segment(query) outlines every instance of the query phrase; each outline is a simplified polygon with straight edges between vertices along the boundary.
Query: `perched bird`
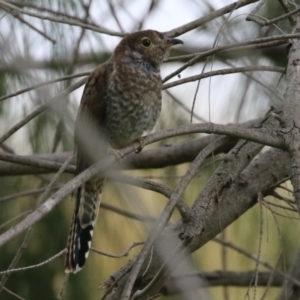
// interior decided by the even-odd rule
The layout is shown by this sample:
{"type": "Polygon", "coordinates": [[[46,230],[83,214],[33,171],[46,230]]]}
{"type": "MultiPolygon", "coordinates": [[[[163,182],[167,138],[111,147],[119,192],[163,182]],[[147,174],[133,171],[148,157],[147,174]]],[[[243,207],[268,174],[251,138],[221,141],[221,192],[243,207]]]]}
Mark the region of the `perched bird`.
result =
{"type": "MultiPolygon", "coordinates": [[[[169,38],[159,32],[152,30],[146,30],[130,34],[123,38],[108,61],[98,66],[90,75],[84,90],[75,124],[75,141],[77,157],[77,175],[106,155],[109,147],[116,149],[123,147],[139,139],[145,131],[152,130],[159,116],[161,108],[161,96],[162,84],[160,74],[160,66],[168,53],[171,46],[184,43],[180,40],[169,38]]],[[[77,191],[75,210],[69,235],[65,264],[65,271],[75,273],[82,268],[89,254],[94,227],[98,213],[104,179],[104,174],[100,174],[82,185],[77,191]]]]}

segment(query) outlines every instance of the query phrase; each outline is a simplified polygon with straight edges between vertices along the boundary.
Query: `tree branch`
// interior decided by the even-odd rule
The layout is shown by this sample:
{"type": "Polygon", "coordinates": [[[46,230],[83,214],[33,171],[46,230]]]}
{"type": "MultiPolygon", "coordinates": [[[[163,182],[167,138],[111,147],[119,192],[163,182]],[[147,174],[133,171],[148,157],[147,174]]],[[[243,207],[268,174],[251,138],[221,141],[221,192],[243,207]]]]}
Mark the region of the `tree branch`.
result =
{"type": "MultiPolygon", "coordinates": [[[[295,200],[297,205],[299,216],[300,214],[300,140],[300,105],[299,101],[300,89],[300,78],[299,74],[300,60],[300,54],[298,50],[300,46],[300,39],[293,39],[289,53],[287,70],[286,72],[289,84],[286,91],[283,109],[282,122],[286,128],[282,128],[281,134],[288,148],[291,158],[292,164],[291,162],[290,176],[294,191],[295,200]]],[[[294,33],[300,33],[300,18],[298,15],[296,24],[294,29],[294,33]]]]}
{"type": "Polygon", "coordinates": [[[190,31],[203,25],[225,14],[232,12],[232,11],[242,7],[258,1],[259,0],[244,0],[240,1],[234,2],[233,3],[226,6],[218,10],[216,10],[209,14],[205,16],[191,22],[179,27],[173,29],[164,33],[169,37],[176,37],[190,31]]]}
{"type": "MultiPolygon", "coordinates": [[[[204,228],[206,229],[201,233],[195,236],[191,243],[187,245],[188,250],[192,252],[197,250],[209,241],[238,218],[256,203],[257,193],[261,191],[263,195],[269,192],[268,187],[273,185],[280,180],[286,177],[290,167],[289,155],[281,150],[272,149],[265,152],[255,161],[250,164],[241,174],[243,181],[236,180],[228,187],[227,192],[223,195],[222,200],[215,205],[210,214],[210,217],[205,219],[204,228]]],[[[163,234],[158,242],[164,248],[166,253],[170,253],[170,249],[174,249],[174,245],[180,241],[179,237],[183,229],[183,225],[182,221],[178,221],[165,229],[163,234]]],[[[111,294],[105,297],[106,300],[119,300],[120,294],[124,289],[124,285],[128,275],[125,274],[122,279],[118,284],[118,288],[111,294]]],[[[147,273],[148,280],[156,274],[158,266],[155,262],[157,257],[152,259],[153,263],[149,267],[147,273]]],[[[159,292],[162,286],[157,286],[155,289],[151,290],[151,294],[159,292]]],[[[118,278],[120,275],[117,271],[112,277],[118,278]]],[[[214,182],[210,181],[207,185],[213,186],[214,182]]],[[[177,261],[174,266],[179,266],[177,261]]],[[[138,286],[135,288],[142,288],[138,286]]]]}
{"type": "MultiPolygon", "coordinates": [[[[176,281],[181,280],[186,288],[186,290],[203,288],[211,286],[228,286],[249,287],[254,277],[255,273],[254,271],[245,271],[241,272],[229,271],[212,271],[210,272],[201,272],[189,273],[177,276],[175,277],[175,283],[172,277],[162,289],[161,293],[166,296],[176,295],[179,291],[177,286],[176,281]],[[203,286],[193,285],[195,276],[196,278],[200,278],[208,285],[203,286]]],[[[263,287],[267,285],[272,272],[259,272],[257,285],[263,287]]],[[[284,275],[276,274],[272,282],[272,287],[280,287],[284,282],[284,275]]]]}

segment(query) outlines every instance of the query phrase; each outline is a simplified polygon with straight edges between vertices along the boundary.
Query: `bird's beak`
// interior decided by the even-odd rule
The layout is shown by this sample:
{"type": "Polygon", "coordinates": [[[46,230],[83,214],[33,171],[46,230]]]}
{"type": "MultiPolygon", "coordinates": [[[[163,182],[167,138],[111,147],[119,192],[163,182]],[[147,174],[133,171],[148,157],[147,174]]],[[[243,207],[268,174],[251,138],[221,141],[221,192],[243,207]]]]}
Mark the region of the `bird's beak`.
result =
{"type": "Polygon", "coordinates": [[[180,44],[184,44],[182,40],[173,38],[168,38],[165,43],[165,47],[168,48],[175,45],[180,44]]]}

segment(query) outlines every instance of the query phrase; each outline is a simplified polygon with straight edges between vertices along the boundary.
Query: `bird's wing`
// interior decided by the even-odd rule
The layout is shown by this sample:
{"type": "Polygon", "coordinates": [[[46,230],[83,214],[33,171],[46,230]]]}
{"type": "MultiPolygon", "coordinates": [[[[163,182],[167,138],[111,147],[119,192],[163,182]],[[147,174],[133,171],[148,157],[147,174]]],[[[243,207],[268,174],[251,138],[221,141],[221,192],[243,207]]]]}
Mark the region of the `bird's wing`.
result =
{"type": "Polygon", "coordinates": [[[104,137],[104,121],[105,115],[108,84],[109,77],[112,71],[112,65],[110,62],[106,62],[94,70],[90,75],[86,84],[82,97],[75,123],[75,141],[77,156],[77,175],[105,155],[107,150],[107,144],[104,137]]]}
{"type": "MultiPolygon", "coordinates": [[[[107,154],[107,143],[103,135],[108,83],[109,77],[112,71],[112,65],[109,63],[105,63],[96,69],[90,75],[84,90],[77,116],[75,124],[75,140],[77,156],[77,174],[83,171],[92,164],[107,154]]],[[[65,271],[75,273],[83,267],[88,256],[90,249],[94,226],[98,215],[98,211],[101,199],[101,192],[104,179],[103,176],[97,176],[84,184],[77,190],[75,210],[69,235],[65,263],[65,271]]]]}

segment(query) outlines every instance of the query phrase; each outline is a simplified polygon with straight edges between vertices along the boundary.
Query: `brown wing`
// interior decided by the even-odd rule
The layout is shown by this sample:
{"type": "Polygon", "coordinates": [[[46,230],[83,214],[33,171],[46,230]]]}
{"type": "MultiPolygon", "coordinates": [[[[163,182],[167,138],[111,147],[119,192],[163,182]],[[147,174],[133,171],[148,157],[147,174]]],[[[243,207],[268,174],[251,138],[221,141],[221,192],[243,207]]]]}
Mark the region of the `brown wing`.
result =
{"type": "MultiPolygon", "coordinates": [[[[103,134],[106,103],[106,98],[109,76],[112,70],[112,66],[109,62],[100,66],[92,72],[85,87],[75,123],[75,141],[77,156],[77,174],[81,172],[107,153],[107,144],[104,138],[103,134]]],[[[88,256],[92,239],[94,225],[98,215],[98,211],[101,199],[101,192],[104,178],[97,176],[81,186],[77,191],[75,210],[69,234],[65,263],[65,271],[75,273],[83,267],[88,256]]]]}
{"type": "Polygon", "coordinates": [[[104,122],[106,106],[106,99],[109,77],[112,71],[112,63],[106,62],[94,70],[90,75],[84,90],[75,123],[75,143],[77,155],[77,174],[81,172],[96,161],[103,157],[107,152],[107,144],[104,137],[104,122]]]}

